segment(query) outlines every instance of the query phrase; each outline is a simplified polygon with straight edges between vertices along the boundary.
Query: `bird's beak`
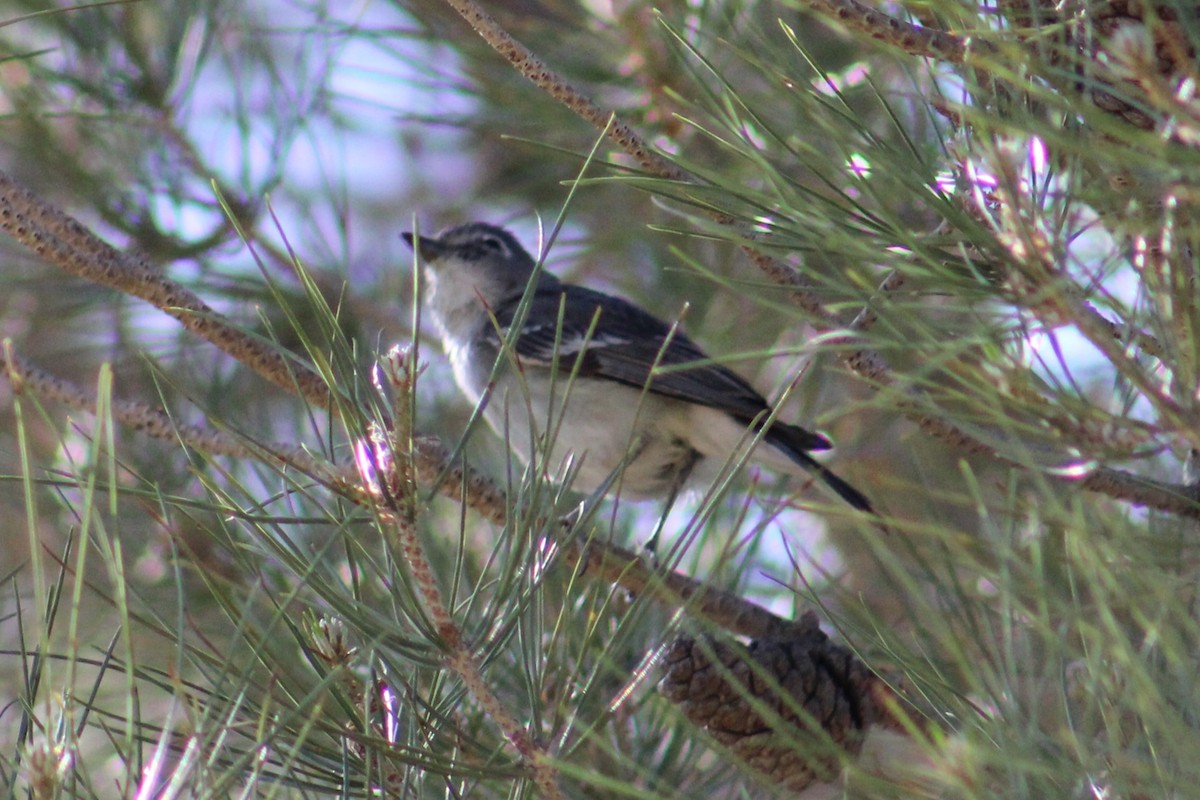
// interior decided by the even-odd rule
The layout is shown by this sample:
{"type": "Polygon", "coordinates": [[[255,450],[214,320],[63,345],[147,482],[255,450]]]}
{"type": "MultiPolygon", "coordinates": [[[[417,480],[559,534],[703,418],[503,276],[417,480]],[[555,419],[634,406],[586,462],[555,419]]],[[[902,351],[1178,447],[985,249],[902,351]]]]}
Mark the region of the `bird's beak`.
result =
{"type": "Polygon", "coordinates": [[[411,232],[402,232],[401,237],[423,260],[434,259],[445,253],[447,249],[439,240],[417,235],[411,232]]]}

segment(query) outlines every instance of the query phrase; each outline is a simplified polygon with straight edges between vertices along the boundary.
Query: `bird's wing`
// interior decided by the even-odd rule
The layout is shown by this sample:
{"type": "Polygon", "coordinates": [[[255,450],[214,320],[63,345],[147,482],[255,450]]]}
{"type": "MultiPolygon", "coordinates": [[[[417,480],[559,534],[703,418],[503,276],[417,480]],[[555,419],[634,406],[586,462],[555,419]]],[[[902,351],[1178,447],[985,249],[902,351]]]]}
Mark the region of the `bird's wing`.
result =
{"type": "MultiPolygon", "coordinates": [[[[764,398],[742,378],[725,367],[712,363],[704,352],[682,332],[629,302],[580,287],[555,282],[536,289],[525,322],[516,340],[515,351],[523,363],[557,367],[565,376],[578,364],[579,376],[612,380],[654,393],[722,410],[748,423],[770,410],[764,398]]],[[[519,308],[521,298],[514,298],[494,310],[499,329],[494,333],[507,335],[519,308]]],[[[827,449],[830,445],[824,437],[797,429],[807,435],[803,450],[827,449]]]]}

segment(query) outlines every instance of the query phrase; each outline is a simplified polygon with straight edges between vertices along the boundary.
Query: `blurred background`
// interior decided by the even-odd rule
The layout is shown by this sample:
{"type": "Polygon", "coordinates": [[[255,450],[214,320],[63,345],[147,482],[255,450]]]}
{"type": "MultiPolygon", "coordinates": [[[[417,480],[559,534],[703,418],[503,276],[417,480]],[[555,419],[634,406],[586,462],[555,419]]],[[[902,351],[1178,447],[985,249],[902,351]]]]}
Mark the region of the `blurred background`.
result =
{"type": "MultiPolygon", "coordinates": [[[[549,66],[697,178],[688,186],[655,178],[510,67],[447,5],[426,0],[375,2],[155,0],[83,7],[0,1],[0,168],[126,252],[137,254],[242,326],[305,361],[334,363],[335,387],[357,398],[379,353],[400,342],[421,347],[416,424],[509,488],[561,512],[579,498],[540,486],[472,416],[434,339],[412,312],[420,293],[401,234],[481,219],[510,227],[533,252],[562,224],[546,266],[564,279],[621,295],[683,325],[707,350],[782,404],[779,418],[825,432],[838,446],[825,462],[868,495],[894,530],[886,536],[824,495],[750,466],[727,492],[686,497],[666,519],[667,563],[791,617],[812,608],[880,674],[902,675],[922,716],[962,740],[947,796],[1189,796],[1195,777],[1195,510],[1157,509],[1131,489],[1097,492],[1080,483],[1103,468],[1181,492],[1196,439],[1195,100],[1174,53],[1195,54],[1194,8],[1083,3],[1075,16],[1034,4],[907,3],[890,10],[915,24],[995,43],[972,65],[911,55],[826,22],[799,3],[524,0],[486,5],[498,22],[549,66]],[[737,244],[749,238],[801,275],[821,317],[753,265],[737,244]],[[852,373],[843,357],[862,346],[887,365],[884,377],[852,373]],[[841,338],[868,307],[879,319],[841,338]]],[[[346,619],[361,653],[359,682],[388,673],[422,721],[399,724],[412,795],[530,792],[527,779],[459,689],[439,682],[438,646],[370,517],[309,483],[261,464],[206,456],[13,391],[0,383],[0,516],[8,521],[0,554],[0,682],[16,688],[0,704],[1,783],[28,787],[31,753],[72,754],[58,793],[88,797],[168,785],[141,777],[164,733],[199,736],[213,755],[210,771],[181,772],[194,792],[287,791],[367,796],[372,781],[347,768],[338,732],[354,723],[353,702],[313,704],[338,686],[313,665],[310,623],[330,613],[346,619]],[[235,746],[213,731],[253,718],[274,721],[235,746]],[[279,749],[259,771],[248,754],[264,741],[279,749]]],[[[582,774],[568,780],[571,796],[614,796],[600,777],[662,797],[766,791],[699,742],[642,681],[628,706],[613,702],[677,618],[605,586],[581,589],[566,576],[530,579],[539,530],[490,527],[445,498],[429,498],[420,524],[448,594],[490,661],[512,672],[497,688],[582,774]]],[[[345,464],[358,429],[277,389],[141,301],[66,275],[5,238],[0,283],[0,329],[25,359],[88,388],[109,363],[113,396],[163,407],[177,420],[303,447],[345,464]]],[[[661,505],[626,503],[600,512],[604,537],[636,548],[658,525],[661,505]]]]}

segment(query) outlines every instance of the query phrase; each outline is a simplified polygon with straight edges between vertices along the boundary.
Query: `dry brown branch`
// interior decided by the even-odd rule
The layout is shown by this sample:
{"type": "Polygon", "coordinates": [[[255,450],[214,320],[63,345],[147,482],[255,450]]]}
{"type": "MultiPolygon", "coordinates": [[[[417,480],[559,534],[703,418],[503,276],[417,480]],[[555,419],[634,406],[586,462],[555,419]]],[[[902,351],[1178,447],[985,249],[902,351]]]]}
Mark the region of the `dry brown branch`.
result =
{"type": "Polygon", "coordinates": [[[395,348],[383,358],[382,376],[395,399],[392,411],[392,429],[375,442],[370,472],[379,476],[376,509],[384,532],[388,533],[407,563],[423,607],[433,623],[449,669],[456,674],[487,717],[498,726],[510,747],[529,770],[542,795],[553,800],[564,798],[548,753],[517,720],[495,693],[483,675],[483,669],[466,636],[444,601],[436,572],[416,531],[422,509],[417,488],[416,459],[412,450],[413,430],[412,399],[421,369],[416,365],[413,352],[395,348]]]}
{"type": "MultiPolygon", "coordinates": [[[[327,463],[314,457],[301,447],[254,444],[218,430],[180,423],[162,410],[140,403],[113,397],[110,402],[112,417],[125,427],[157,439],[179,443],[202,453],[244,459],[251,458],[268,461],[277,467],[284,466],[325,480],[337,477],[327,463]]],[[[96,392],[60,378],[30,364],[16,354],[12,339],[6,338],[0,344],[0,367],[15,392],[24,393],[90,413],[96,412],[100,400],[96,392]]]]}
{"type": "Polygon", "coordinates": [[[36,254],[70,274],[145,300],[182,323],[184,327],[250,367],[261,376],[285,390],[297,392],[309,402],[324,408],[331,407],[332,399],[328,386],[316,373],[228,323],[193,292],[141,261],[116,250],[74,219],[34,194],[0,170],[0,228],[36,254]]]}
{"type": "Polygon", "coordinates": [[[702,584],[680,573],[659,571],[648,566],[646,559],[634,552],[605,542],[584,542],[577,538],[565,540],[562,550],[562,559],[568,564],[579,567],[587,577],[618,585],[634,594],[662,601],[670,607],[686,607],[692,613],[723,629],[738,635],[754,638],[794,635],[819,625],[817,615],[809,610],[797,620],[783,619],[733,593],[702,584]]]}
{"type": "MultiPolygon", "coordinates": [[[[446,0],[494,50],[506,59],[515,69],[554,99],[598,129],[649,173],[659,178],[686,184],[695,181],[692,176],[660,155],[629,125],[596,104],[550,68],[472,0],[446,0]]],[[[831,323],[831,319],[814,293],[812,285],[802,274],[788,265],[745,244],[742,249],[756,266],[774,282],[793,289],[792,300],[815,317],[831,323]]],[[[714,220],[723,225],[735,225],[734,217],[715,213],[714,220]]],[[[749,239],[749,232],[740,232],[749,239]]]]}
{"type": "MultiPolygon", "coordinates": [[[[1083,489],[1150,508],[1192,519],[1200,519],[1200,487],[1195,485],[1167,483],[1100,466],[1076,482],[1083,489]]],[[[1070,479],[1061,479],[1069,485],[1070,479]]]]}
{"type": "MultiPolygon", "coordinates": [[[[1048,476],[1048,479],[1066,488],[1076,488],[1105,495],[1120,500],[1193,519],[1200,519],[1200,492],[1188,485],[1162,482],[1106,467],[1095,467],[1079,477],[1048,476]]],[[[986,457],[1011,468],[1026,468],[1020,463],[1003,457],[992,448],[938,416],[927,413],[918,399],[902,396],[893,401],[894,407],[928,434],[967,454],[986,457]]],[[[892,388],[900,396],[899,386],[892,380],[890,373],[884,372],[876,376],[878,389],[892,388]]]]}
{"type": "Polygon", "coordinates": [[[930,28],[918,26],[890,16],[854,0],[805,0],[810,9],[831,19],[851,30],[900,49],[908,54],[953,63],[962,63],[967,55],[970,40],[930,28]]]}

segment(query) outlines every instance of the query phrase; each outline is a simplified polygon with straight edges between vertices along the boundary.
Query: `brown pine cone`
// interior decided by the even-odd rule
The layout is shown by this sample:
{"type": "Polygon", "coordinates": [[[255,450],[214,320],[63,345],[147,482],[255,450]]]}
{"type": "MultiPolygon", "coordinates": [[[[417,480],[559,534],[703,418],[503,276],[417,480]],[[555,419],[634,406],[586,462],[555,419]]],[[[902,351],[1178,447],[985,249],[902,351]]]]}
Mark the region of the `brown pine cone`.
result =
{"type": "Polygon", "coordinates": [[[853,757],[860,752],[867,727],[882,717],[874,692],[875,678],[848,649],[832,642],[815,627],[798,638],[758,640],[745,647],[705,638],[699,641],[684,636],[674,641],[665,656],[666,674],[659,686],[668,699],[680,706],[686,716],[759,774],[786,789],[798,792],[815,782],[834,779],[847,755],[853,757]],[[764,717],[753,708],[750,698],[774,712],[764,717]]]}

